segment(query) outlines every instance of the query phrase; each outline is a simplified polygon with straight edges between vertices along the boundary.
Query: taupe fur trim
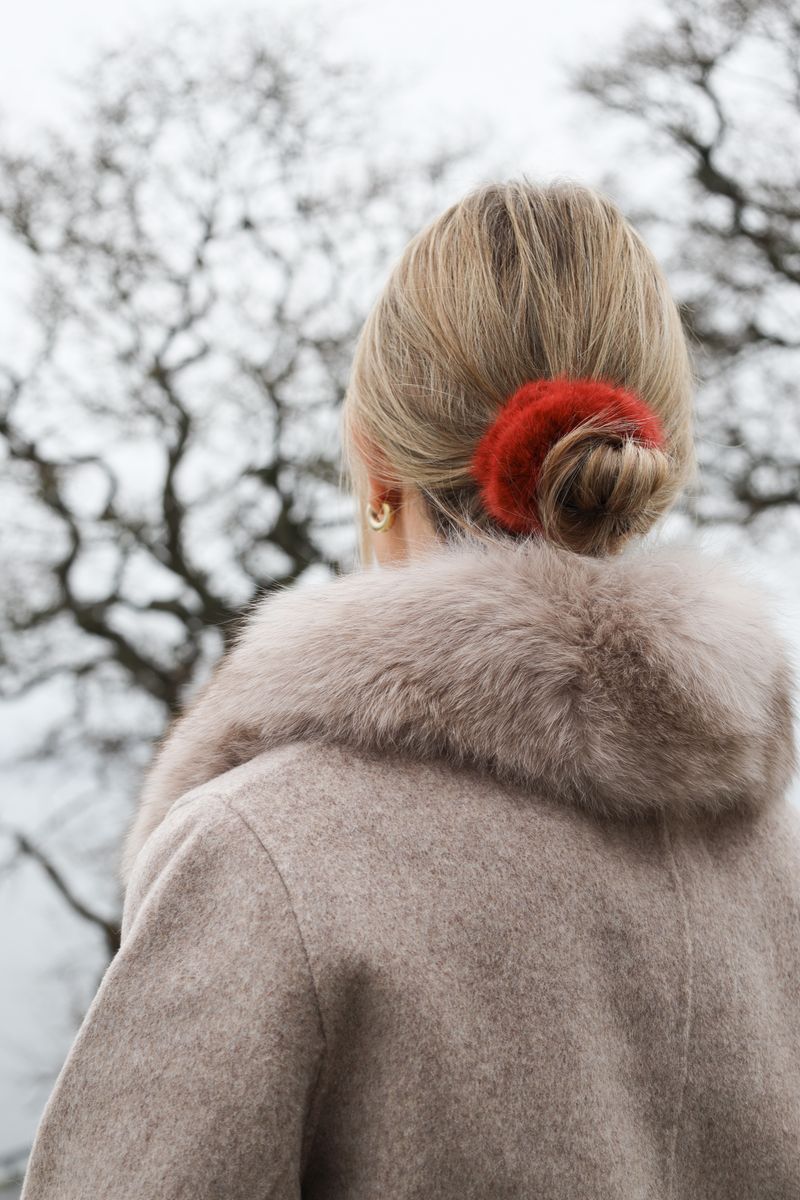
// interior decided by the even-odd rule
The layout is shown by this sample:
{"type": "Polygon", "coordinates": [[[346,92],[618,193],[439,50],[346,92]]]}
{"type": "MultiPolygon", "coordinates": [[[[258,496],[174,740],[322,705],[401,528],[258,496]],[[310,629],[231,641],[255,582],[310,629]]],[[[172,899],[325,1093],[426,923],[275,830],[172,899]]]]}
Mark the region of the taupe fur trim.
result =
{"type": "Polygon", "coordinates": [[[690,544],[639,544],[620,555],[600,559],[580,556],[537,540],[515,544],[446,546],[411,562],[283,590],[259,601],[210,681],[167,735],[148,778],[123,854],[122,874],[127,877],[138,850],[178,797],[264,750],[297,738],[338,742],[381,752],[476,765],[547,798],[625,819],[662,808],[683,812],[759,804],[785,791],[798,763],[793,731],[794,679],[789,647],[772,622],[766,592],[730,563],[690,544]]]}

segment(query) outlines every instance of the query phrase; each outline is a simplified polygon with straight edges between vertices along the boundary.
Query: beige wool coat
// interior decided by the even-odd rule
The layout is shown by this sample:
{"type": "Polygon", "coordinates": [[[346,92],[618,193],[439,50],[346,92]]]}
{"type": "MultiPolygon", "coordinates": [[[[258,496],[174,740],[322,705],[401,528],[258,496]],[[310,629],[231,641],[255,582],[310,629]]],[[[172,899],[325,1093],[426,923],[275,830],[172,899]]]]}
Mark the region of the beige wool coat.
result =
{"type": "Polygon", "coordinates": [[[794,670],[765,591],[741,567],[694,544],[640,544],[611,559],[584,558],[537,541],[518,545],[446,547],[413,562],[283,591],[259,602],[234,649],[168,737],[152,770],[126,847],[123,939],[67,1059],[40,1125],[23,1192],[25,1200],[428,1200],[796,1200],[800,1195],[800,831],[787,790],[796,768],[794,670]]]}

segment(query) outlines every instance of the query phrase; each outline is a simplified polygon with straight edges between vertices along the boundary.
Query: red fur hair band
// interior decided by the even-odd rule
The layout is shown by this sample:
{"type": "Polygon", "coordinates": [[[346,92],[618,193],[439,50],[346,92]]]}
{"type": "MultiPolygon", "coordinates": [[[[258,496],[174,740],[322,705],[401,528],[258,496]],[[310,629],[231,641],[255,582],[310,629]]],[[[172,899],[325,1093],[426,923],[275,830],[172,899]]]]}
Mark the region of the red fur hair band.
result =
{"type": "Polygon", "coordinates": [[[575,379],[560,377],[526,382],[507,400],[478,444],[472,460],[472,471],[480,486],[484,505],[493,518],[504,528],[517,533],[541,532],[536,493],[543,461],[553,444],[578,425],[590,418],[615,418],[630,427],[630,436],[645,445],[663,449],[667,436],[659,417],[643,400],[632,392],[603,381],[585,378],[575,379]]]}

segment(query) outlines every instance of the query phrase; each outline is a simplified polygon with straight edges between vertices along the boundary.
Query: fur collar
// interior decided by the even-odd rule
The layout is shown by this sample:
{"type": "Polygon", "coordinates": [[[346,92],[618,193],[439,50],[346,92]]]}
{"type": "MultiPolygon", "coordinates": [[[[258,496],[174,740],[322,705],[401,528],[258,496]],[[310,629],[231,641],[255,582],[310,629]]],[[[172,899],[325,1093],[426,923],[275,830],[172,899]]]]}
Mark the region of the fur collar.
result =
{"type": "Polygon", "coordinates": [[[763,803],[783,793],[797,766],[793,728],[794,682],[788,645],[772,624],[767,594],[730,563],[690,544],[635,543],[619,555],[600,559],[576,555],[539,540],[515,543],[447,546],[398,566],[374,569],[269,594],[255,604],[233,648],[204,689],[168,734],[152,769],[123,854],[123,878],[147,836],[182,794],[269,748],[297,738],[346,743],[367,750],[470,764],[544,796],[620,819],[661,810],[715,812],[763,803]]]}

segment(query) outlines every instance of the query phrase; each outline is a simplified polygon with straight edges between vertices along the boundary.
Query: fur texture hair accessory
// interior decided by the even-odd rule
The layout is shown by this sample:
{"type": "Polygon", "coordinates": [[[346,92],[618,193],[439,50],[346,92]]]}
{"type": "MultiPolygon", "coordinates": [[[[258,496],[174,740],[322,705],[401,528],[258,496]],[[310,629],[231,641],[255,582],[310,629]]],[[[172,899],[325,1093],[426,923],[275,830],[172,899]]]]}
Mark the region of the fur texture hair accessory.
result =
{"type": "Polygon", "coordinates": [[[656,448],[664,448],[666,435],[660,418],[644,401],[632,392],[604,381],[586,378],[572,379],[561,377],[527,382],[509,397],[478,444],[472,459],[472,471],[480,486],[483,503],[490,514],[504,528],[519,533],[542,532],[536,494],[543,462],[553,444],[577,426],[593,419],[615,419],[630,428],[630,436],[638,442],[656,448]]]}

